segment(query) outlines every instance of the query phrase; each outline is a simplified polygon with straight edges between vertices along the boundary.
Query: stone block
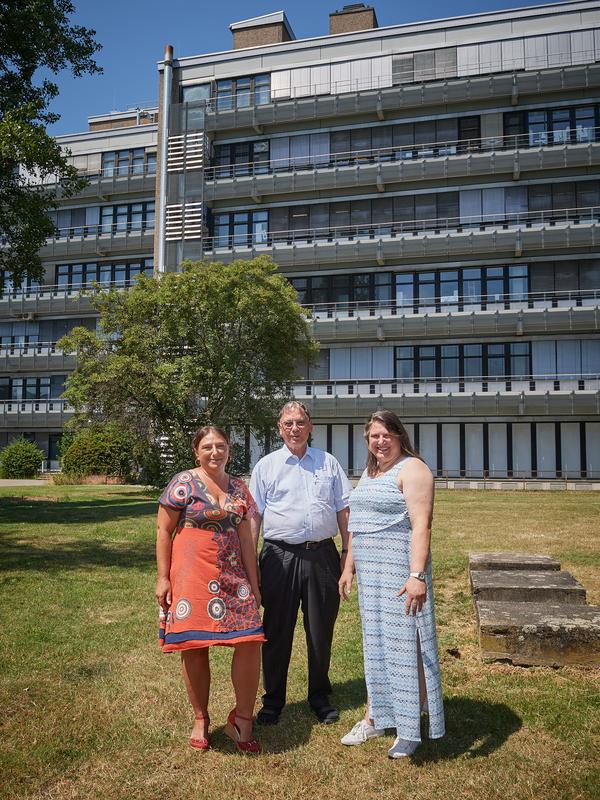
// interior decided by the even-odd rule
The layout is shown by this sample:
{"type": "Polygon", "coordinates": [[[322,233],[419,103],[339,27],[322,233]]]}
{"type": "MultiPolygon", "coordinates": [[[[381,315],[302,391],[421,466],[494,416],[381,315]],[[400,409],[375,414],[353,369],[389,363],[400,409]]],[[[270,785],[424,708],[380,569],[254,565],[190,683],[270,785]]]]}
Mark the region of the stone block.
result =
{"type": "Polygon", "coordinates": [[[560,563],[549,556],[544,555],[517,553],[493,552],[485,552],[481,553],[469,553],[469,569],[474,571],[493,570],[560,570],[560,563]]]}
{"type": "Polygon", "coordinates": [[[548,666],[577,665],[600,666],[600,606],[563,603],[541,603],[527,602],[523,603],[478,601],[477,606],[480,627],[479,632],[483,661],[508,661],[516,665],[529,666],[537,665],[548,666]]]}
{"type": "Polygon", "coordinates": [[[549,570],[491,570],[477,571],[473,570],[470,574],[474,602],[483,601],[500,601],[586,604],[586,590],[569,572],[549,570]]]}

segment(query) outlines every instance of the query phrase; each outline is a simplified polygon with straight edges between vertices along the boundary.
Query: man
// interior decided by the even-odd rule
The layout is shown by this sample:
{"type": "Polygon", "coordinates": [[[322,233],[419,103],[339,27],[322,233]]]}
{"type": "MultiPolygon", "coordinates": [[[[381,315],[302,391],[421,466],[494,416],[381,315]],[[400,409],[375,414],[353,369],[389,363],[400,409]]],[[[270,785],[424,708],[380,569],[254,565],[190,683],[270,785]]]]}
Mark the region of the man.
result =
{"type": "Polygon", "coordinates": [[[261,589],[264,612],[263,624],[267,641],[262,650],[264,682],[263,707],[256,717],[259,724],[276,724],[286,700],[287,677],[298,610],[301,605],[308,651],[308,701],[319,720],[327,725],[339,719],[338,711],[328,703],[331,686],[328,675],[334,626],[339,606],[338,582],[348,548],[348,502],[351,486],[338,461],[329,453],[307,446],[312,427],[309,410],[301,403],[291,400],[281,408],[278,429],[285,445],[261,459],[253,470],[250,487],[260,515],[252,521],[253,534],[257,541],[262,519],[264,544],[260,555],[261,589]],[[342,564],[333,541],[339,528],[342,539],[342,564]]]}

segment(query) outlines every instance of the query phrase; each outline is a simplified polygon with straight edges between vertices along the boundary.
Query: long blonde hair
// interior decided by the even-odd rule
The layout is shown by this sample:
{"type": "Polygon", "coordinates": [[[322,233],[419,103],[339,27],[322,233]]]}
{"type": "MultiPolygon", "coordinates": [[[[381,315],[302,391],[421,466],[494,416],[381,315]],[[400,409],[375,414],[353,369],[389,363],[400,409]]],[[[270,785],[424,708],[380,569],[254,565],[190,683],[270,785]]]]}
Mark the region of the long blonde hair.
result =
{"type": "MultiPolygon", "coordinates": [[[[364,428],[364,437],[368,447],[370,430],[373,423],[377,422],[383,425],[389,433],[399,438],[400,441],[401,453],[406,456],[413,456],[422,460],[417,451],[413,447],[409,435],[398,416],[392,411],[384,409],[373,413],[364,428]]],[[[378,465],[376,457],[368,449],[367,462],[367,473],[371,478],[377,473],[378,465]]]]}

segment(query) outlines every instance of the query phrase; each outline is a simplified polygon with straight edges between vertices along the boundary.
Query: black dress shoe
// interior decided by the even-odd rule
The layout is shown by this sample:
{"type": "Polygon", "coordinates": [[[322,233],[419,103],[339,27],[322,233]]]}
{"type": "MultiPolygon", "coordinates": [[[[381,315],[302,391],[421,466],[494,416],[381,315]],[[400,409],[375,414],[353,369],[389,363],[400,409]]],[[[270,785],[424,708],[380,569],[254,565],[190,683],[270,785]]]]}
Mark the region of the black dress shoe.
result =
{"type": "Polygon", "coordinates": [[[263,707],[258,713],[256,717],[256,722],[261,725],[276,725],[279,721],[280,711],[276,709],[267,707],[263,707]]]}
{"type": "Polygon", "coordinates": [[[324,705],[317,708],[312,708],[319,721],[324,724],[332,724],[339,721],[339,711],[330,705],[324,705]]]}

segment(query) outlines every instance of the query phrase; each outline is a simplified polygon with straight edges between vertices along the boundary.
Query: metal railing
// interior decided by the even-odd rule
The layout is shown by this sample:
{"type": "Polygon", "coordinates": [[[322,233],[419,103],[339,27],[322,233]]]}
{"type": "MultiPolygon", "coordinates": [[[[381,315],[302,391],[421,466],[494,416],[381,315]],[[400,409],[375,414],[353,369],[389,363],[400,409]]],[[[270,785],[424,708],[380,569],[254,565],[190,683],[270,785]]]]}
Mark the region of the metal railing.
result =
{"type": "Polygon", "coordinates": [[[327,318],[376,316],[385,315],[402,316],[425,313],[448,314],[462,311],[534,308],[556,308],[565,304],[569,307],[579,307],[586,304],[597,305],[600,300],[600,289],[583,290],[527,292],[457,295],[444,295],[426,298],[350,301],[303,303],[302,306],[310,312],[313,318],[320,319],[327,318]]]}
{"type": "Polygon", "coordinates": [[[57,341],[52,342],[9,343],[4,343],[0,342],[0,356],[14,355],[19,356],[28,356],[62,354],[63,350],[57,347],[57,341]]]}
{"type": "Polygon", "coordinates": [[[107,236],[128,236],[134,234],[142,234],[153,233],[154,229],[154,223],[133,222],[129,223],[97,223],[82,225],[78,225],[61,228],[56,228],[56,233],[54,239],[48,241],[54,241],[64,239],[74,239],[97,238],[107,236]]]}
{"type": "Polygon", "coordinates": [[[37,398],[15,399],[0,399],[0,412],[9,413],[27,412],[28,413],[47,413],[72,412],[73,408],[67,401],[59,398],[37,398]]]}
{"type": "Polygon", "coordinates": [[[71,296],[78,296],[83,292],[88,293],[111,288],[123,289],[132,286],[137,275],[142,273],[138,273],[127,280],[106,282],[99,280],[91,279],[76,283],[44,285],[39,285],[27,287],[17,286],[19,287],[8,286],[3,289],[0,286],[0,301],[4,298],[31,297],[42,298],[46,297],[71,296]]]}
{"type": "Polygon", "coordinates": [[[580,127],[560,130],[453,140],[445,140],[421,144],[409,144],[349,151],[338,153],[321,153],[287,157],[258,162],[250,162],[211,166],[205,169],[205,177],[207,181],[238,177],[256,177],[261,175],[294,172],[352,166],[437,158],[503,151],[595,143],[600,140],[600,127],[580,127]]]}
{"type": "MultiPolygon", "coordinates": [[[[77,175],[90,181],[90,184],[95,181],[100,182],[108,180],[115,181],[122,179],[143,178],[143,177],[156,176],[156,164],[149,165],[144,163],[143,165],[109,166],[102,168],[77,168],[77,175]]],[[[56,175],[48,175],[40,185],[47,186],[55,186],[58,182],[56,175]]]]}
{"type": "Polygon", "coordinates": [[[460,376],[442,376],[377,379],[308,379],[296,381],[290,388],[295,397],[313,397],[317,399],[342,395],[359,397],[385,395],[447,394],[488,393],[492,394],[507,392],[529,393],[536,392],[565,392],[600,391],[600,373],[573,373],[569,374],[495,375],[479,376],[464,375],[460,376]]]}
{"type": "Polygon", "coordinates": [[[269,231],[261,229],[246,233],[216,235],[205,239],[205,250],[231,249],[278,245],[308,244],[340,240],[361,241],[378,238],[425,234],[444,235],[477,229],[484,230],[491,228],[527,228],[535,226],[554,226],[558,224],[594,224],[600,220],[600,206],[582,208],[553,209],[536,211],[483,214],[446,218],[431,218],[420,220],[374,222],[355,225],[349,224],[335,226],[269,231]]]}

